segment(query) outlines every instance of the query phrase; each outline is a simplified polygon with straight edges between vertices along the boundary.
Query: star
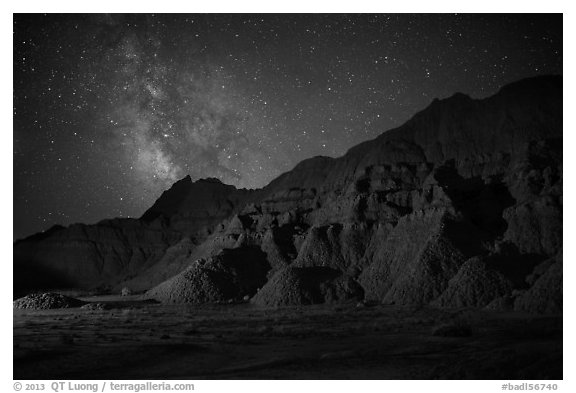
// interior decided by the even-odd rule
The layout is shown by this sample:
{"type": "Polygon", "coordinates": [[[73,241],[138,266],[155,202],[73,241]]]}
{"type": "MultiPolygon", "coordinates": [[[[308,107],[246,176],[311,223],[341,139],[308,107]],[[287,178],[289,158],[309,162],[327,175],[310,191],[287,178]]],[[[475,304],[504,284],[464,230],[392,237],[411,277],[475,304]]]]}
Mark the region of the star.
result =
{"type": "Polygon", "coordinates": [[[14,14],[14,216],[14,237],[19,238],[61,223],[92,222],[116,215],[139,217],[174,182],[189,174],[194,180],[209,176],[241,188],[260,188],[305,158],[321,155],[340,156],[353,146],[402,124],[437,98],[446,98],[459,91],[480,99],[494,93],[504,84],[535,74],[562,74],[562,16],[552,14],[478,15],[419,14],[369,15],[244,15],[240,14],[98,15],[14,14]]]}

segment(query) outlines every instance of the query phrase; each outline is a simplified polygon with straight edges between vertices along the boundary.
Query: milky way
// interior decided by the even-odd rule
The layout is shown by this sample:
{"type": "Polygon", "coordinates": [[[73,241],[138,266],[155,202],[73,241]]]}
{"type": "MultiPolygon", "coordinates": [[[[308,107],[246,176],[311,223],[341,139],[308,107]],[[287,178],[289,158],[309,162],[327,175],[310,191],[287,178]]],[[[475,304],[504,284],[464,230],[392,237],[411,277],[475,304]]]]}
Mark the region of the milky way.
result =
{"type": "Polygon", "coordinates": [[[317,155],[339,156],[352,146],[399,125],[434,100],[462,92],[480,98],[495,93],[503,84],[537,74],[562,74],[562,17],[557,15],[121,15],[15,15],[14,20],[14,229],[16,238],[60,224],[91,222],[114,216],[139,217],[171,183],[189,174],[194,178],[215,177],[238,187],[259,188],[303,159],[317,155]]]}

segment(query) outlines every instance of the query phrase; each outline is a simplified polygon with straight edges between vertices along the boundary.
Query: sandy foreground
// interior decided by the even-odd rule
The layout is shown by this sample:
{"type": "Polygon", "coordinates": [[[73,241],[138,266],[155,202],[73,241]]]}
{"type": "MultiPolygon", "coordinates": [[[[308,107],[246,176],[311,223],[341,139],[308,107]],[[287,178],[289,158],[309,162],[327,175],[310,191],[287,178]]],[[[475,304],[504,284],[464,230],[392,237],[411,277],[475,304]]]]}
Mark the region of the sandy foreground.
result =
{"type": "Polygon", "coordinates": [[[156,304],[129,297],[100,296],[82,300],[107,303],[111,310],[64,309],[39,311],[13,310],[14,353],[14,379],[562,379],[562,316],[537,317],[523,314],[465,310],[447,311],[424,307],[336,305],[311,306],[277,309],[263,309],[247,304],[189,306],[156,304]]]}

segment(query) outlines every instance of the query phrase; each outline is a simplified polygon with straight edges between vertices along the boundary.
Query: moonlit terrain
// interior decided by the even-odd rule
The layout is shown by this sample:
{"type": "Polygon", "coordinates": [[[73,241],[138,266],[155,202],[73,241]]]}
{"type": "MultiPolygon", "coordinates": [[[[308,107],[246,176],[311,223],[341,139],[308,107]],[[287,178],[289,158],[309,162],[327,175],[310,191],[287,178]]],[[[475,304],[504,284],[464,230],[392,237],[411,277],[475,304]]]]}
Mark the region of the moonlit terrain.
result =
{"type": "Polygon", "coordinates": [[[14,22],[14,170],[15,239],[58,225],[94,221],[113,216],[140,216],[171,183],[189,174],[193,178],[214,177],[238,187],[259,188],[303,159],[318,155],[339,156],[352,146],[399,125],[436,98],[443,98],[459,91],[481,98],[494,93],[502,84],[537,74],[562,73],[561,26],[556,16],[381,15],[15,15],[14,22]]]}

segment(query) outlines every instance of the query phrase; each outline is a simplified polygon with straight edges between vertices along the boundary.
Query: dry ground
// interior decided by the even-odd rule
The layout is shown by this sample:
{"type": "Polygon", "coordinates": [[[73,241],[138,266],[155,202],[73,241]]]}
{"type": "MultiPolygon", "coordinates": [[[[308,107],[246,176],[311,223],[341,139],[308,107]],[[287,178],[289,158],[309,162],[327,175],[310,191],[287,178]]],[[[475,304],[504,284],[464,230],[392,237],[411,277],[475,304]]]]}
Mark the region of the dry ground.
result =
{"type": "Polygon", "coordinates": [[[186,306],[152,304],[132,298],[95,297],[82,300],[106,302],[114,308],[107,310],[64,309],[40,311],[14,310],[14,379],[438,379],[562,379],[562,317],[537,317],[519,314],[472,311],[448,312],[430,308],[384,306],[358,307],[354,304],[298,307],[274,310],[257,308],[249,304],[186,306]],[[458,333],[439,336],[433,334],[437,327],[448,324],[458,333]]]}

